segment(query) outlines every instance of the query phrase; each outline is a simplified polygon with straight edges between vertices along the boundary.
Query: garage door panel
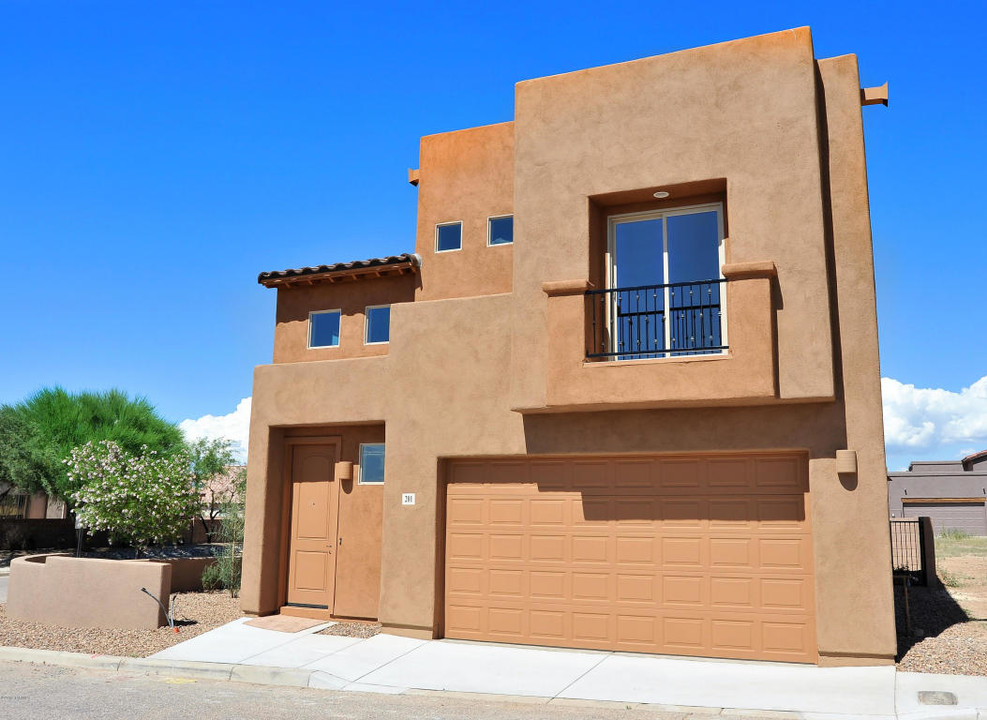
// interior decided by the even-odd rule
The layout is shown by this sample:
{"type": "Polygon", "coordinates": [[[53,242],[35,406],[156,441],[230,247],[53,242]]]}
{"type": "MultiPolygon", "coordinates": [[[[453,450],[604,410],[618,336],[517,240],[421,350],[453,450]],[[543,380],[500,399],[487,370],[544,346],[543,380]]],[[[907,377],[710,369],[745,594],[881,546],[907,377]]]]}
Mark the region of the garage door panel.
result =
{"type": "Polygon", "coordinates": [[[553,565],[566,562],[571,557],[568,551],[568,536],[561,534],[556,535],[534,535],[529,538],[529,560],[533,563],[548,563],[553,565]]]}
{"type": "MultiPolygon", "coordinates": [[[[464,477],[483,478],[483,482],[449,482],[447,507],[446,636],[582,648],[810,662],[815,660],[811,532],[805,512],[806,463],[801,456],[745,456],[597,459],[529,461],[526,473],[518,470],[516,462],[485,461],[487,468],[471,467],[464,477]],[[525,476],[529,483],[508,479],[525,476]]],[[[464,475],[450,472],[450,480],[464,475]]]]}

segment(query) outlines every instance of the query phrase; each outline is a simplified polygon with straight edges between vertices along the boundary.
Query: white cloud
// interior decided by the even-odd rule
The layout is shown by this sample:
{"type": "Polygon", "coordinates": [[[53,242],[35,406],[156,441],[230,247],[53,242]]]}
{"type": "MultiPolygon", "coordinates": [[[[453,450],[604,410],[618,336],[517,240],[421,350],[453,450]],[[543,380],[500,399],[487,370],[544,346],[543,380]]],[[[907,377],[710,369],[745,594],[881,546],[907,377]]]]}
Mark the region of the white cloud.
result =
{"type": "Polygon", "coordinates": [[[233,413],[219,416],[206,415],[196,419],[186,419],[179,423],[179,427],[189,440],[225,438],[233,441],[233,448],[241,462],[246,462],[247,456],[251,402],[251,397],[241,399],[233,413]]]}
{"type": "Polygon", "coordinates": [[[983,448],[987,443],[987,375],[958,393],[938,388],[917,388],[911,384],[905,384],[891,378],[882,378],[883,409],[887,451],[889,456],[896,455],[911,459],[947,459],[964,455],[970,447],[983,448]]]}

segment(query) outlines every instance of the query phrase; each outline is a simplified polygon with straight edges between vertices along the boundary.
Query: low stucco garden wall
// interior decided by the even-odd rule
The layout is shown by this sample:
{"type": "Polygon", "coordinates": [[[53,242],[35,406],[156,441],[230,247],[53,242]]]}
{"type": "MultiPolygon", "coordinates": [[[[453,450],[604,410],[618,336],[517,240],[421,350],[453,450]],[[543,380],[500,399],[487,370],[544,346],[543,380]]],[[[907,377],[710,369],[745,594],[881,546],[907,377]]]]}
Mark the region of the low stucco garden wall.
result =
{"type": "MultiPolygon", "coordinates": [[[[157,603],[141,591],[142,587],[161,599],[167,608],[172,585],[173,561],[157,562],[142,560],[110,560],[72,557],[64,555],[36,555],[14,559],[11,563],[6,612],[11,618],[66,627],[90,627],[136,629],[154,629],[167,623],[166,618],[157,603]]],[[[196,570],[191,566],[174,573],[186,585],[196,570]]],[[[201,587],[201,561],[197,579],[201,587]]],[[[209,562],[209,557],[194,560],[209,562]]]]}

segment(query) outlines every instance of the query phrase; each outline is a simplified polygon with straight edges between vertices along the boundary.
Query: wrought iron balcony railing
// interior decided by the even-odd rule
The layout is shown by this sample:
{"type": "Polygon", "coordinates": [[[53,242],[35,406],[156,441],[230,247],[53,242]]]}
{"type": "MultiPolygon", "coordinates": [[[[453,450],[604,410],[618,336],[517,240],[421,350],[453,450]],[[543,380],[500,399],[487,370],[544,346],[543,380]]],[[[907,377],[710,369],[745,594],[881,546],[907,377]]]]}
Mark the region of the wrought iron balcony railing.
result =
{"type": "Polygon", "coordinates": [[[606,360],[623,360],[672,357],[721,353],[727,349],[723,329],[723,291],[725,279],[586,291],[588,315],[591,322],[589,347],[586,354],[587,359],[606,360]]]}

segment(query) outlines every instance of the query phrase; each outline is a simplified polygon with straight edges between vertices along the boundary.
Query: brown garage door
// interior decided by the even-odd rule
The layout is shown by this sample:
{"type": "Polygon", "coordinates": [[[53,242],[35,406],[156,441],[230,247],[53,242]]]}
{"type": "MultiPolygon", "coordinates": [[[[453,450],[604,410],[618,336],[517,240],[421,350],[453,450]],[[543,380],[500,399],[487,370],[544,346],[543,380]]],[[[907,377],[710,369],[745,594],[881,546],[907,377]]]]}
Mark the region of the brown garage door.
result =
{"type": "Polygon", "coordinates": [[[811,536],[808,514],[807,459],[793,454],[726,455],[457,461],[450,464],[447,491],[445,636],[455,638],[567,647],[804,662],[816,662],[811,536]]]}
{"type": "Polygon", "coordinates": [[[978,536],[987,535],[987,511],[984,499],[970,499],[950,502],[944,499],[907,499],[903,503],[903,516],[908,517],[928,516],[932,519],[934,533],[939,534],[947,530],[955,530],[978,536]]]}

